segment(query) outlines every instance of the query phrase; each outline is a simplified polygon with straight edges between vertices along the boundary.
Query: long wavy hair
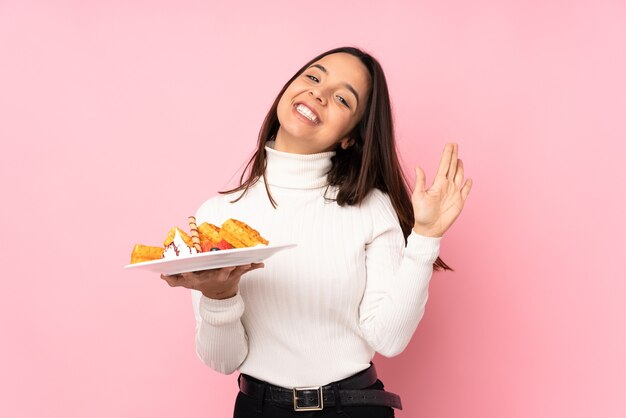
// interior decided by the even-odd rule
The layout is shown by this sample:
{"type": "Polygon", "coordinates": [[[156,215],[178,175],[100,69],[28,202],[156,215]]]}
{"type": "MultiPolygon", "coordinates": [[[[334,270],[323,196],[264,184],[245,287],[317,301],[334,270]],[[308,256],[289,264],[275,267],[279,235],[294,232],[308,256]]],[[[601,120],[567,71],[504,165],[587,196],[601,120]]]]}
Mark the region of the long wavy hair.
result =
{"type": "MultiPolygon", "coordinates": [[[[277,114],[278,104],[287,87],[311,65],[325,56],[336,53],[346,53],[359,58],[369,72],[372,85],[364,114],[351,133],[354,143],[346,149],[336,146],[336,154],[331,158],[332,166],[328,174],[328,187],[336,187],[338,191],[335,199],[338,205],[356,205],[363,201],[370,191],[376,188],[388,194],[399,219],[405,242],[414,225],[414,216],[409,183],[400,166],[396,148],[392,113],[386,79],[381,66],[375,58],[361,50],[353,47],[340,47],[324,52],[308,62],[286,83],[278,94],[264,120],[259,133],[257,149],[247,164],[241,176],[238,187],[218,193],[225,194],[244,191],[233,203],[242,198],[253,184],[263,178],[270,203],[276,208],[276,203],[272,196],[265,176],[266,162],[265,144],[269,141],[274,140],[280,125],[277,114]]],[[[434,270],[454,270],[445,264],[441,258],[437,258],[433,266],[434,270]]]]}

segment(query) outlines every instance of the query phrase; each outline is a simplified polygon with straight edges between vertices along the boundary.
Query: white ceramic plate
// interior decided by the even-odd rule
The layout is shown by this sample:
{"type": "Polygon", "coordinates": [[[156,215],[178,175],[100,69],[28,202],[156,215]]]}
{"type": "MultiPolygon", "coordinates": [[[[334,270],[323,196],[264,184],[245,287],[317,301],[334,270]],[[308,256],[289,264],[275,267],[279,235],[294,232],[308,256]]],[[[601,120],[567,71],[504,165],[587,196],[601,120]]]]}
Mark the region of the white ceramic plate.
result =
{"type": "Polygon", "coordinates": [[[162,259],[126,265],[124,268],[131,269],[138,269],[147,270],[167,275],[171,275],[185,272],[196,271],[241,265],[260,262],[283,250],[295,247],[296,244],[275,245],[271,245],[217,251],[200,253],[178,258],[170,259],[162,259]]]}

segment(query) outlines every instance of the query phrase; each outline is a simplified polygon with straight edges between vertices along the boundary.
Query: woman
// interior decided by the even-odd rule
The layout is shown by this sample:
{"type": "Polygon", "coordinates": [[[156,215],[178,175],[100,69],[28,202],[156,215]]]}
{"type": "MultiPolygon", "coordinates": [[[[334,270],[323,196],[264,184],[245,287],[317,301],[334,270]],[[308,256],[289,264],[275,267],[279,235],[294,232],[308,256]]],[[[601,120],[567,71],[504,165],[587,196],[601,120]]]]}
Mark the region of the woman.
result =
{"type": "Polygon", "coordinates": [[[318,410],[315,416],[383,417],[394,416],[393,408],[401,408],[399,397],[384,390],[371,362],[375,352],[394,357],[405,348],[423,314],[433,268],[450,269],[438,257],[441,237],[458,217],[471,188],[471,180],[463,181],[463,167],[456,144],[446,144],[434,184],[426,190],[424,173],[418,166],[415,190],[410,196],[396,156],[388,91],[382,68],[373,57],[355,48],[338,48],[321,54],[302,67],[282,89],[266,117],[259,136],[258,148],[242,177],[240,186],[208,200],[198,209],[196,220],[219,224],[231,217],[245,221],[275,243],[295,242],[299,246],[272,256],[266,266],[262,263],[162,277],[171,285],[191,288],[196,316],[196,346],[199,357],[212,368],[227,375],[238,369],[240,390],[235,407],[235,417],[278,417],[303,416],[302,411],[318,410]]]}

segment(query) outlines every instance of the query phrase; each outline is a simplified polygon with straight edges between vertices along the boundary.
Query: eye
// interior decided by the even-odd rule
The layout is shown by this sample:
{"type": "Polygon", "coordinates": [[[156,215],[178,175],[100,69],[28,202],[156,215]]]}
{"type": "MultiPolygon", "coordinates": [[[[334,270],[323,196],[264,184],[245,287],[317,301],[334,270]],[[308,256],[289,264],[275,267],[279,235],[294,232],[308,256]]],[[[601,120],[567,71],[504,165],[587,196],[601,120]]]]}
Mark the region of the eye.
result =
{"type": "Polygon", "coordinates": [[[318,81],[319,83],[319,79],[316,77],[312,75],[306,75],[306,77],[307,77],[313,81],[317,83],[318,81]]]}
{"type": "Polygon", "coordinates": [[[348,103],[344,98],[340,96],[336,96],[338,100],[348,108],[350,108],[349,104],[348,103]]]}

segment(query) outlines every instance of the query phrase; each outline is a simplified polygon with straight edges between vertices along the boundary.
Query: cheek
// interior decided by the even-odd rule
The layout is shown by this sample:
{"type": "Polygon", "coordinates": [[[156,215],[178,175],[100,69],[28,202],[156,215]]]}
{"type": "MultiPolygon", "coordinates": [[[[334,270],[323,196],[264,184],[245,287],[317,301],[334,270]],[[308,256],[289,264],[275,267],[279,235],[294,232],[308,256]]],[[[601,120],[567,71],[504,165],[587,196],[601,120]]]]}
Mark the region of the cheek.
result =
{"type": "Polygon", "coordinates": [[[294,85],[292,82],[292,84],[288,86],[286,90],[283,93],[279,101],[278,108],[285,108],[289,106],[290,104],[290,98],[293,97],[294,93],[294,85]]]}
{"type": "Polygon", "coordinates": [[[348,115],[345,114],[345,112],[338,112],[332,116],[332,124],[338,132],[342,134],[346,134],[350,132],[353,128],[355,124],[355,120],[348,115]]]}
{"type": "Polygon", "coordinates": [[[286,113],[290,108],[290,104],[288,98],[287,100],[284,94],[283,96],[279,101],[277,108],[277,115],[280,123],[281,118],[286,115],[286,113]]]}

